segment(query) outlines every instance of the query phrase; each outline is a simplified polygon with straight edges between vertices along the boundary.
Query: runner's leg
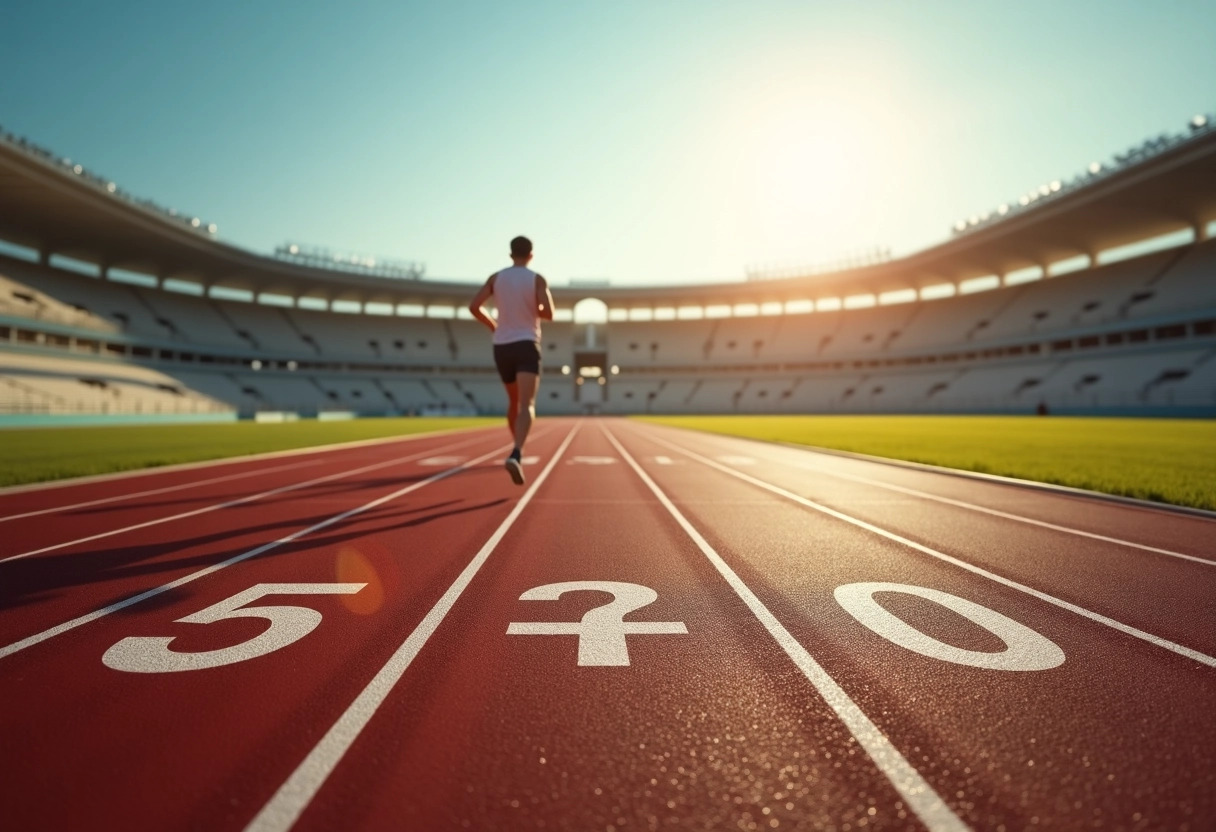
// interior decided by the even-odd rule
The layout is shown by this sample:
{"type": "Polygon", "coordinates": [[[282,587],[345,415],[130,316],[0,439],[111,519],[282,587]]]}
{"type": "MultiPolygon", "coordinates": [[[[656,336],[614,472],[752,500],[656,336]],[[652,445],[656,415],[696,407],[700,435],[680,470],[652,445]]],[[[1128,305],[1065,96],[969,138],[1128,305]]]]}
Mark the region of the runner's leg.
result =
{"type": "Polygon", "coordinates": [[[535,417],[535,400],[537,392],[539,379],[538,374],[520,371],[517,375],[518,398],[517,403],[517,414],[514,427],[514,435],[516,448],[522,452],[523,446],[535,417]]]}
{"type": "Polygon", "coordinates": [[[516,430],[517,418],[519,407],[519,388],[518,381],[504,382],[504,386],[508,395],[507,420],[510,433],[513,438],[516,436],[516,430]]]}

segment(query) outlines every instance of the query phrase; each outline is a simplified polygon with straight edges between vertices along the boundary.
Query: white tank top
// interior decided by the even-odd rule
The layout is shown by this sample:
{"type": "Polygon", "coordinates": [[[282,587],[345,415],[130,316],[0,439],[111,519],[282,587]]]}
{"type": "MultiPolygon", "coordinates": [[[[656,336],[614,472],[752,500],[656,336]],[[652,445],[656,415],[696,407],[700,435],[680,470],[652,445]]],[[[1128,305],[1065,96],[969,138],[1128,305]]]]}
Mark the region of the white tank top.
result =
{"type": "Polygon", "coordinates": [[[536,290],[536,272],[524,267],[510,267],[497,273],[493,286],[493,294],[497,312],[497,326],[493,333],[493,344],[504,344],[522,341],[541,342],[541,333],[536,290]]]}

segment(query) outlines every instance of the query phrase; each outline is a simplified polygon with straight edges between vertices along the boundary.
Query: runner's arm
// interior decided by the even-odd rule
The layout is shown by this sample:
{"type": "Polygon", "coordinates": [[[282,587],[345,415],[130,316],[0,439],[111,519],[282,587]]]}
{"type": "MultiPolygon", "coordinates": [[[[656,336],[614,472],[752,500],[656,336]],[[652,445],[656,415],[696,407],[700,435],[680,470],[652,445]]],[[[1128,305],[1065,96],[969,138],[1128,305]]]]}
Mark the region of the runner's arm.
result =
{"type": "Polygon", "coordinates": [[[482,309],[482,305],[492,296],[494,282],[497,272],[488,278],[486,282],[479,290],[468,307],[473,316],[493,332],[496,328],[496,321],[492,318],[482,309]]]}
{"type": "Polygon", "coordinates": [[[537,274],[536,284],[536,299],[538,306],[538,313],[540,318],[544,320],[553,320],[554,314],[554,302],[547,283],[541,275],[537,274]]]}

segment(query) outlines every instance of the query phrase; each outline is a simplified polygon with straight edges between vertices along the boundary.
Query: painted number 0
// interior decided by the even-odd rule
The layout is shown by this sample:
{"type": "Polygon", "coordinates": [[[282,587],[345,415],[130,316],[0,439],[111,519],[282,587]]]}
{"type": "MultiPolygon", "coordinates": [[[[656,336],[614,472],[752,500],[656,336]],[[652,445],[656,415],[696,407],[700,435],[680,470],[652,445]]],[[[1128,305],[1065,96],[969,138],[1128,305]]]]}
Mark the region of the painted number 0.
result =
{"type": "Polygon", "coordinates": [[[262,656],[293,643],[308,634],[320,624],[323,616],[317,610],[296,606],[244,606],[266,595],[331,594],[354,594],[366,587],[365,583],[301,583],[297,584],[259,584],[196,613],[177,619],[177,623],[205,624],[232,618],[252,617],[268,619],[270,627],[259,635],[242,643],[221,649],[190,653],[173,651],[168,648],[174,637],[128,637],[114,644],[103,656],[102,662],[111,669],[139,673],[161,673],[213,668],[262,656]]]}
{"type": "Polygon", "coordinates": [[[898,645],[926,656],[954,663],[982,668],[1013,671],[1047,670],[1062,665],[1066,656],[1059,646],[1044,636],[1020,623],[984,606],[941,591],[905,584],[868,582],[848,584],[837,587],[834,592],[837,602],[858,621],[879,635],[898,645]],[[916,629],[878,604],[872,596],[878,592],[910,594],[930,600],[959,614],[985,629],[1005,643],[1006,650],[994,653],[967,650],[941,642],[916,629]]]}

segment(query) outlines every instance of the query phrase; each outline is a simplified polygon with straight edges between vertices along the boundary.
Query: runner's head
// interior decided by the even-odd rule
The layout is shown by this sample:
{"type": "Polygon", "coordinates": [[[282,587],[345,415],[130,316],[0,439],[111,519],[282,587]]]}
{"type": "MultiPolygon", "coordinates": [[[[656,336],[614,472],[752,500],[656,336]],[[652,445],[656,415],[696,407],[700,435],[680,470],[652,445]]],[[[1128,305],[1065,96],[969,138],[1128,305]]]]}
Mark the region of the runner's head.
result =
{"type": "Polygon", "coordinates": [[[523,236],[518,236],[511,240],[510,247],[511,258],[515,261],[526,263],[531,259],[532,253],[532,244],[531,240],[523,236]]]}

